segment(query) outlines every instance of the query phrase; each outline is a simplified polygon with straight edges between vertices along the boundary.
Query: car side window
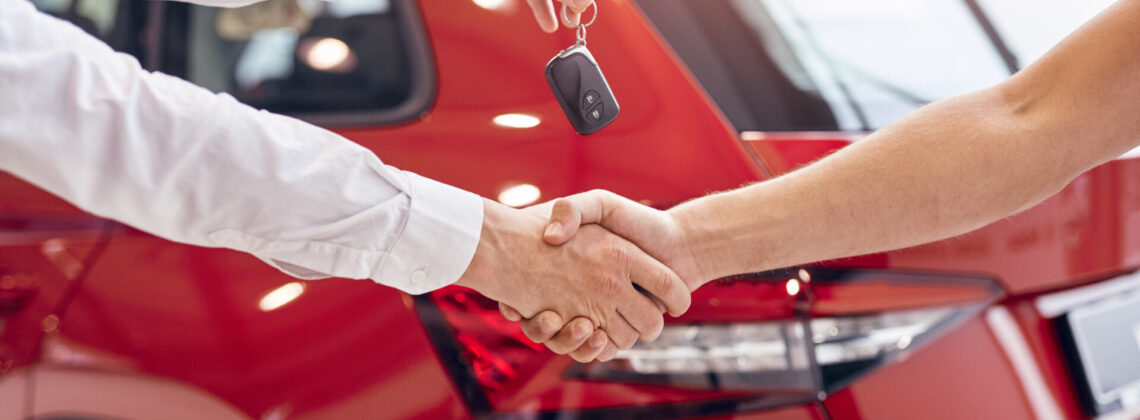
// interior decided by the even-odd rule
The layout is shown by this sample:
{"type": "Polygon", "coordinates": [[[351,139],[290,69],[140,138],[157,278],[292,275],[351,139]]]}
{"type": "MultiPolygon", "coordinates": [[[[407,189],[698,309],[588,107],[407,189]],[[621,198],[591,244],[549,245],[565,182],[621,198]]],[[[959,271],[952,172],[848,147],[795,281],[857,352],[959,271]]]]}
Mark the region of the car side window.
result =
{"type": "Polygon", "coordinates": [[[145,3],[127,0],[32,0],[33,5],[40,11],[70,22],[83,30],[105,42],[114,49],[134,56],[142,61],[144,54],[142,38],[145,22],[138,17],[144,16],[145,3]]]}
{"type": "Polygon", "coordinates": [[[297,117],[326,126],[376,125],[403,122],[421,116],[431,104],[435,93],[434,67],[423,23],[414,0],[266,0],[239,8],[217,8],[170,1],[122,0],[32,0],[39,10],[71,22],[109,44],[114,49],[136,56],[145,68],[181,77],[215,92],[226,93],[251,106],[297,117]]]}
{"type": "Polygon", "coordinates": [[[245,7],[229,9],[170,4],[184,10],[167,12],[167,30],[163,41],[164,55],[162,69],[216,92],[224,92],[251,106],[298,117],[326,125],[384,124],[418,117],[430,103],[433,81],[422,25],[411,1],[387,0],[341,0],[334,2],[295,0],[268,0],[245,7]]]}

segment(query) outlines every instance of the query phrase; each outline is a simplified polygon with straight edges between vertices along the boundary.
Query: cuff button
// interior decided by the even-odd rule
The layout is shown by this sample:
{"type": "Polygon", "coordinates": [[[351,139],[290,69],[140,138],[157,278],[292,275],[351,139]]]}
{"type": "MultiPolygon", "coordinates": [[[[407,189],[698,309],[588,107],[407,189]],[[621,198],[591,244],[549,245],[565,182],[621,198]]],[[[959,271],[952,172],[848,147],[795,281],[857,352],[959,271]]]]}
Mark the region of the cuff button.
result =
{"type": "Polygon", "coordinates": [[[422,269],[417,269],[411,273],[410,278],[410,282],[413,284],[418,284],[423,282],[426,278],[426,272],[422,269]]]}

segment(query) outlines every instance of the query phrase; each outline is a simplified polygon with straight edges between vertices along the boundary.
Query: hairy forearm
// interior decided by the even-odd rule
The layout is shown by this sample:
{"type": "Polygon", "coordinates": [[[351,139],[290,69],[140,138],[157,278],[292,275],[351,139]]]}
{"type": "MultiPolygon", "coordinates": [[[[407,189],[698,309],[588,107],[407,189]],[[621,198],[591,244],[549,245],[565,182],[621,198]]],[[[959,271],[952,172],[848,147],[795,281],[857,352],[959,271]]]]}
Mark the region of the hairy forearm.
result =
{"type": "Polygon", "coordinates": [[[1140,49],[1140,32],[1133,30],[1140,21],[1140,0],[1118,2],[1063,41],[1041,59],[1002,84],[989,89],[935,103],[820,161],[787,175],[741,189],[694,200],[670,211],[684,232],[686,246],[705,279],[912,246],[964,233],[1039,203],[1081,173],[1140,144],[1140,102],[1140,59],[1120,52],[1140,49]]]}
{"type": "Polygon", "coordinates": [[[1070,140],[1043,135],[1027,116],[1019,113],[1001,90],[992,89],[933,104],[834,154],[800,170],[766,182],[690,202],[670,210],[685,229],[695,259],[709,278],[907,247],[964,233],[1036,204],[1057,191],[1088,166],[1056,144],[1070,140]]]}

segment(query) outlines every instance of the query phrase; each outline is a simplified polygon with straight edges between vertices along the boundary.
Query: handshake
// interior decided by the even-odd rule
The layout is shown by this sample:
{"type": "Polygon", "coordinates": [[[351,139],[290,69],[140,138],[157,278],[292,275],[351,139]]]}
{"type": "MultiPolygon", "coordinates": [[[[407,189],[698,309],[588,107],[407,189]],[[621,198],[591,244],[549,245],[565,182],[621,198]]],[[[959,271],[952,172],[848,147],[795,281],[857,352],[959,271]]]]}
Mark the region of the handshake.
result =
{"type": "Polygon", "coordinates": [[[686,238],[691,235],[673,214],[648,207],[607,191],[595,190],[518,210],[485,199],[482,234],[475,255],[466,271],[456,284],[469,287],[499,302],[502,313],[509,320],[522,322],[523,332],[533,341],[544,344],[558,354],[568,354],[580,362],[612,359],[618,350],[630,348],[638,339],[653,341],[663,330],[663,312],[679,316],[689,308],[691,291],[712,278],[700,267],[686,238]]]}
{"type": "MultiPolygon", "coordinates": [[[[619,349],[628,349],[639,339],[653,341],[664,327],[663,312],[679,317],[690,307],[690,293],[711,277],[701,270],[691,251],[686,230],[673,214],[653,209],[607,191],[595,190],[518,210],[484,199],[484,222],[478,247],[470,264],[456,284],[469,287],[498,302],[503,316],[512,321],[522,321],[522,328],[527,337],[559,354],[568,354],[579,362],[613,359],[619,349]]],[[[559,26],[553,0],[527,0],[540,26],[545,32],[554,32],[559,26]]],[[[559,0],[564,4],[563,18],[576,25],[593,0],[559,0]]]]}

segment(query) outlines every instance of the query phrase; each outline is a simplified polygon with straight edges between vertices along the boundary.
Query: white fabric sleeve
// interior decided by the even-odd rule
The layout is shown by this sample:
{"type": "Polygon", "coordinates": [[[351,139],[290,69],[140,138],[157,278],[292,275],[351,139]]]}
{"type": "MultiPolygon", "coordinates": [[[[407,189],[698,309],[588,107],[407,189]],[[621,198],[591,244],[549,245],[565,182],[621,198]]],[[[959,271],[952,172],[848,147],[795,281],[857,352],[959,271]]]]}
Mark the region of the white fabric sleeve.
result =
{"type": "Polygon", "coordinates": [[[455,282],[473,257],[482,226],[482,199],[475,195],[383,164],[371,151],[331,132],[291,118],[253,109],[224,94],[215,94],[174,77],[145,71],[132,56],[115,52],[75,26],[36,11],[32,5],[22,0],[0,0],[0,90],[6,97],[0,104],[0,170],[8,171],[91,212],[174,241],[209,247],[224,247],[248,252],[295,276],[365,278],[412,293],[421,293],[455,282]]]}

